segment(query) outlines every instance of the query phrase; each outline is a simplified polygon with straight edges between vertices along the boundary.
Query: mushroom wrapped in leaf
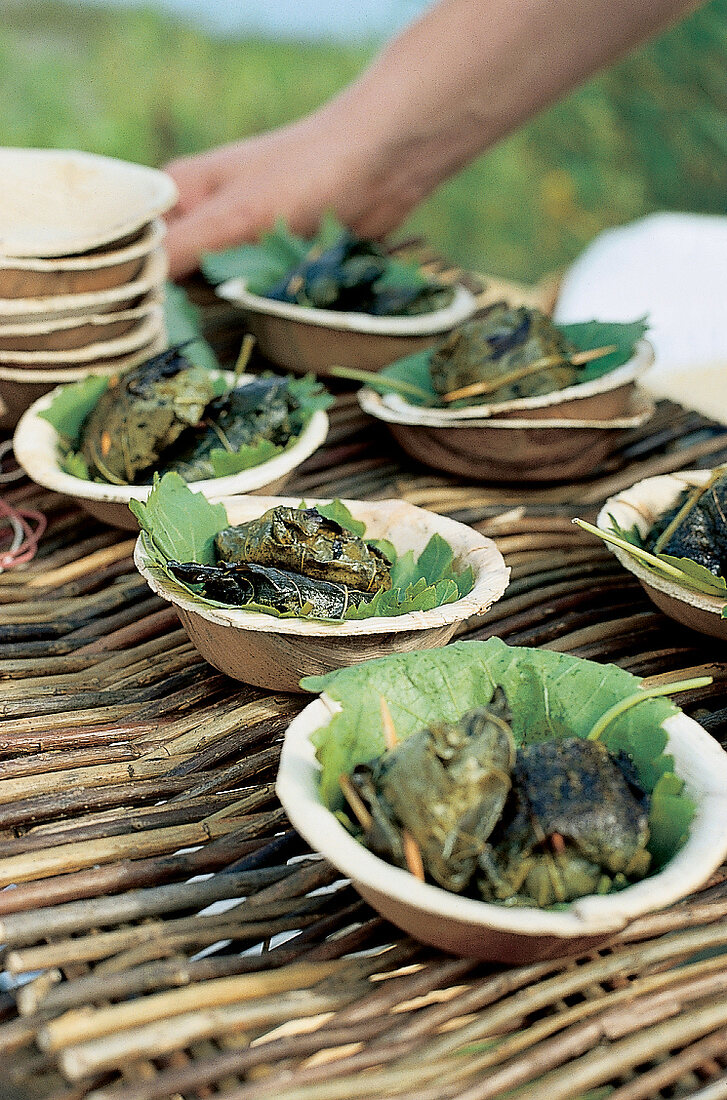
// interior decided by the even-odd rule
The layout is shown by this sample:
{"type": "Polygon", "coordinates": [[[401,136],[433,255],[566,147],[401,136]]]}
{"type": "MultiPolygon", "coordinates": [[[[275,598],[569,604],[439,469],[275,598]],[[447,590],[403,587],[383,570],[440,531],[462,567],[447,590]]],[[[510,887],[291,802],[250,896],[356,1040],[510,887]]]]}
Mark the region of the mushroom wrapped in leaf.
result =
{"type": "Polygon", "coordinates": [[[90,414],[84,427],[81,448],[90,475],[117,484],[135,484],[143,473],[158,464],[159,456],[190,426],[198,424],[214,392],[209,373],[192,365],[182,354],[179,347],[173,347],[143,363],[123,376],[103,394],[90,414]]]}
{"type": "Polygon", "coordinates": [[[727,576],[727,471],[719,469],[706,485],[685,490],[675,506],[663,515],[649,531],[646,541],[647,548],[655,553],[690,559],[703,566],[716,576],[727,576]]]}
{"type": "Polygon", "coordinates": [[[509,722],[510,714],[504,693],[498,689],[489,707],[471,710],[456,723],[440,722],[408,737],[371,764],[357,766],[351,776],[352,784],[371,813],[372,826],[364,839],[369,847],[405,868],[401,830],[406,829],[419,846],[425,871],[438,884],[456,893],[467,889],[490,834],[501,815],[511,784],[511,771],[515,758],[515,746],[509,722]]]}
{"type": "Polygon", "coordinates": [[[535,309],[498,304],[492,307],[483,318],[467,322],[454,330],[433,353],[430,362],[430,372],[433,389],[442,396],[478,383],[488,382],[488,391],[449,403],[451,408],[467,405],[488,404],[553,392],[578,382],[579,368],[570,362],[569,356],[575,349],[546,315],[535,309]]]}
{"type": "Polygon", "coordinates": [[[250,562],[237,564],[223,562],[215,566],[170,561],[167,566],[176,578],[188,584],[202,584],[204,594],[207,598],[237,606],[253,603],[272,608],[280,612],[320,619],[342,619],[349,605],[357,606],[371,598],[370,593],[354,590],[345,585],[314,579],[287,571],[250,562]]]}
{"type": "Polygon", "coordinates": [[[649,837],[647,801],[601,742],[575,738],[529,744],[519,748],[513,776],[513,788],[501,820],[479,860],[478,887],[484,900],[535,904],[541,906],[565,902],[592,893],[605,893],[631,879],[640,879],[648,872],[650,857],[646,847],[649,837]]]}
{"type": "Polygon", "coordinates": [[[388,590],[391,586],[390,563],[381,550],[368,544],[333,520],[322,516],[315,508],[301,509],[278,506],[268,511],[258,519],[224,529],[215,538],[215,549],[219,560],[229,562],[253,562],[285,569],[311,577],[338,583],[372,594],[381,589],[388,590]]]}
{"type": "Polygon", "coordinates": [[[405,278],[401,268],[392,268],[392,262],[382,247],[373,241],[360,239],[345,229],[332,245],[324,249],[316,244],[299,264],[264,295],[269,299],[316,308],[367,313],[382,316],[407,316],[431,311],[449,304],[453,295],[451,288],[429,280],[417,273],[415,278],[408,270],[405,278]]]}
{"type": "Polygon", "coordinates": [[[273,376],[260,378],[231,390],[212,400],[205,411],[202,423],[198,429],[185,432],[164,455],[164,469],[177,471],[188,482],[214,477],[215,471],[210,458],[210,453],[221,448],[233,452],[264,439],[278,446],[284,446],[303,429],[302,417],[297,414],[300,406],[291,392],[288,379],[273,376]]]}

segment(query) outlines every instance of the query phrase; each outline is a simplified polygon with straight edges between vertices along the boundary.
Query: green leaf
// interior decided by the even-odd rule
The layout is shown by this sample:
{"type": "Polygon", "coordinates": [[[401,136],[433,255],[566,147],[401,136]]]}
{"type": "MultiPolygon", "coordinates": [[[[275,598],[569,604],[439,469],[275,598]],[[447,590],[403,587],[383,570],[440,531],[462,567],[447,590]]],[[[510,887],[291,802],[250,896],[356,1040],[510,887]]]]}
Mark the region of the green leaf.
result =
{"type": "Polygon", "coordinates": [[[209,458],[213,468],[215,477],[226,477],[247,470],[267,461],[283,452],[284,448],[268,439],[261,438],[255,442],[242,446],[239,450],[231,452],[222,448],[215,449],[210,452],[209,458]]]}
{"type": "Polygon", "coordinates": [[[392,257],[388,262],[383,275],[376,280],[376,291],[394,289],[419,289],[429,285],[430,281],[416,263],[403,261],[392,257]]]}
{"type": "Polygon", "coordinates": [[[62,469],[70,475],[86,481],[91,480],[87,463],[84,457],[80,452],[74,451],[68,451],[64,456],[61,463],[62,469]]]}
{"type": "MultiPolygon", "coordinates": [[[[456,642],[444,648],[389,656],[301,681],[303,689],[326,693],[344,708],[314,738],[321,767],[321,793],[326,804],[334,810],[342,806],[338,777],[383,752],[385,745],[377,698],[384,695],[400,740],[438,720],[457,721],[468,709],[489,704],[496,686],[501,685],[511,706],[513,731],[518,743],[573,736],[586,737],[604,712],[639,690],[640,680],[614,665],[603,665],[551,651],[509,647],[496,637],[485,641],[456,642]]],[[[651,697],[613,718],[602,738],[611,752],[625,751],[631,758],[646,791],[654,790],[661,776],[669,772],[674,764],[664,751],[667,739],[662,723],[678,710],[668,699],[651,697]]],[[[662,860],[667,848],[672,856],[676,847],[657,841],[654,860],[662,860]]],[[[680,809],[680,822],[691,817],[692,807],[684,801],[680,809]]]]}
{"type": "Polygon", "coordinates": [[[377,549],[385,556],[392,565],[396,563],[398,557],[396,549],[393,544],[387,539],[367,538],[366,541],[368,545],[377,549]]]}
{"type": "Polygon", "coordinates": [[[102,395],[108,389],[110,378],[91,375],[80,381],[60,387],[55,394],[49,408],[39,414],[51,424],[68,445],[73,446],[78,443],[82,425],[102,395]]]}
{"type": "Polygon", "coordinates": [[[219,364],[213,350],[203,337],[201,317],[201,311],[192,303],[183,289],[175,284],[167,281],[164,306],[165,321],[169,347],[191,341],[184,349],[184,355],[193,365],[210,370],[219,370],[219,364]]]}
{"type": "Polygon", "coordinates": [[[701,586],[714,589],[716,594],[722,598],[727,599],[727,582],[724,577],[713,574],[710,570],[690,558],[676,556],[665,554],[658,554],[660,559],[680,569],[682,573],[701,586]]]}
{"type": "Polygon", "coordinates": [[[364,535],[367,526],[361,521],[356,520],[352,515],[349,509],[338,498],[327,504],[316,506],[316,510],[323,516],[337,523],[346,530],[360,537],[364,535]]]}
{"type": "Polygon", "coordinates": [[[691,823],[696,807],[693,801],[683,793],[684,782],[671,772],[665,772],[658,780],[653,790],[649,817],[650,837],[649,847],[656,866],[663,866],[682,845],[688,836],[691,823]]]}
{"type": "Polygon", "coordinates": [[[636,343],[643,338],[648,328],[646,317],[629,323],[623,323],[594,321],[570,324],[562,324],[556,325],[566,337],[580,351],[615,345],[616,351],[591,362],[584,366],[579,381],[584,382],[599,378],[629,361],[633,356],[636,343]]]}
{"type": "Polygon", "coordinates": [[[202,254],[201,268],[208,281],[215,285],[233,278],[243,278],[251,293],[264,294],[302,261],[313,243],[290,233],[283,220],[279,220],[272,231],[263,234],[258,244],[245,244],[219,252],[202,254]]]}
{"type": "Polygon", "coordinates": [[[200,493],[193,492],[178,474],[171,472],[160,478],[155,475],[153,488],[146,502],[131,500],[129,506],[143,530],[147,532],[163,561],[174,560],[183,562],[192,561],[202,564],[213,564],[215,560],[213,541],[216,534],[228,524],[227,514],[223,503],[212,504],[200,493]]]}

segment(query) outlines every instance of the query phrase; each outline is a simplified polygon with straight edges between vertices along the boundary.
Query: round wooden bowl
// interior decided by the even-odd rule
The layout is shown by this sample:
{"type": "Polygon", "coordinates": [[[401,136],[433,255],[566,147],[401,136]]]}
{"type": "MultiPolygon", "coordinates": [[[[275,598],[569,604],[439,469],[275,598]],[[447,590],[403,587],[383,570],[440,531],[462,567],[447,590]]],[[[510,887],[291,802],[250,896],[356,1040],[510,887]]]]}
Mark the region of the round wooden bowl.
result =
{"type": "MultiPolygon", "coordinates": [[[[355,518],[365,522],[369,536],[389,539],[401,554],[411,549],[419,553],[437,531],[453,549],[457,567],[472,566],[476,583],[468,596],[433,610],[395,616],[337,622],[326,622],[292,618],[286,619],[238,608],[204,607],[186,597],[181,585],[171,585],[165,574],[151,564],[141,538],[136,546],[135,562],[153,590],[174,605],[191,641],[210,664],[234,678],[273,690],[298,692],[301,678],[391,653],[445,646],[462,620],[484,613],[506,590],[510,572],[493,542],[467,526],[400,501],[345,502],[355,518]]],[[[231,525],[255,518],[276,505],[299,506],[300,498],[261,497],[249,500],[241,497],[224,499],[231,525]]],[[[308,505],[324,502],[305,498],[308,505]]]]}
{"type": "Polygon", "coordinates": [[[367,387],[359,392],[359,400],[364,412],[386,422],[393,436],[406,452],[423,464],[461,477],[484,482],[509,482],[513,481],[544,482],[582,479],[588,476],[620,445],[624,432],[642,425],[654,414],[654,403],[639,391],[632,394],[631,404],[624,414],[609,420],[576,420],[563,418],[459,420],[440,425],[409,423],[406,412],[389,408],[379,395],[367,387]]]}
{"type": "Polygon", "coordinates": [[[62,318],[73,318],[77,321],[92,315],[136,306],[145,295],[162,292],[167,273],[166,255],[163,248],[159,248],[148,254],[138,278],[111,289],[41,298],[0,298],[0,328],[5,324],[29,322],[52,322],[62,318]]]}
{"type": "Polygon", "coordinates": [[[98,251],[89,254],[48,258],[0,256],[0,299],[17,299],[56,297],[110,289],[135,280],[139,276],[150,253],[161,246],[165,233],[164,223],[157,219],[149,224],[136,241],[124,247],[98,251]]]}
{"type": "Polygon", "coordinates": [[[0,255],[18,257],[55,257],[87,252],[129,236],[170,208],[177,199],[177,190],[172,178],[160,171],[140,165],[83,152],[51,149],[0,148],[0,178],[2,182],[2,203],[0,207],[0,255]]]}
{"type": "Polygon", "coordinates": [[[270,300],[247,291],[244,280],[236,278],[217,287],[216,293],[244,311],[248,329],[256,338],[260,352],[272,362],[290,371],[326,375],[332,366],[346,366],[369,370],[378,370],[400,358],[430,346],[440,337],[473,314],[476,308],[476,298],[463,286],[456,286],[454,300],[448,307],[413,317],[375,317],[371,315],[310,308],[270,300]]]}
{"type": "Polygon", "coordinates": [[[678,901],[703,884],[727,856],[727,755],[706,731],[682,712],[663,723],[669,739],[666,751],[674,756],[674,768],[697,807],[687,842],[671,861],[654,875],[609,896],[586,896],[561,911],[497,905],[461,896],[417,879],[412,874],[379,858],[353,838],[319,797],[319,767],[312,742],[313,734],[327,725],[339,706],[324,695],[307,706],[291,723],[285,735],[276,789],[290,822],[314,850],[322,854],[341,874],[347,876],[366,901],[383,916],[415,938],[453,954],[518,965],[585,951],[622,929],[635,918],[678,901]]]}
{"type": "Polygon", "coordinates": [[[24,412],[42,397],[63,384],[79,381],[91,374],[110,376],[121,373],[166,348],[166,338],[163,333],[152,342],[130,354],[64,369],[30,370],[23,368],[11,368],[0,364],[0,427],[11,428],[16,425],[24,412]]]}
{"type": "Polygon", "coordinates": [[[0,323],[0,350],[29,352],[64,351],[117,339],[128,334],[146,321],[147,317],[162,304],[159,294],[151,293],[135,308],[91,315],[79,318],[72,316],[25,322],[0,323]]]}
{"type": "Polygon", "coordinates": [[[14,368],[31,372],[71,368],[90,364],[93,369],[121,356],[126,356],[157,341],[165,332],[164,312],[162,305],[155,305],[128,333],[116,338],[90,343],[82,347],[52,351],[9,351],[0,349],[0,367],[14,368]]]}
{"type": "MultiPolygon", "coordinates": [[[[727,605],[727,600],[689,590],[652,572],[647,566],[612,544],[607,544],[622,565],[636,576],[652,602],[666,615],[689,628],[722,640],[727,640],[727,619],[722,619],[722,612],[727,605]]],[[[642,536],[648,531],[660,515],[672,507],[685,488],[706,484],[712,475],[712,470],[694,470],[648,478],[608,499],[597,517],[597,526],[603,530],[610,530],[612,526],[611,516],[623,529],[629,529],[635,524],[642,536]]]]}
{"type": "MultiPolygon", "coordinates": [[[[124,529],[138,531],[138,523],[127,505],[130,500],[146,500],[151,491],[151,485],[120,486],[86,480],[72,476],[61,469],[58,431],[39,414],[49,407],[54,397],[52,392],[36,402],[23,416],[15,432],[13,443],[16,459],[31,479],[47,488],[73,497],[82,508],[104,523],[124,529]]],[[[317,410],[293,445],[281,454],[252,468],[233,475],[190,483],[211,500],[235,494],[273,492],[283,487],[298,466],[324,443],[328,430],[328,418],[325,412],[317,410]]],[[[240,375],[237,385],[244,385],[254,380],[254,376],[240,375]]],[[[233,375],[226,374],[227,381],[232,381],[233,375]]]]}

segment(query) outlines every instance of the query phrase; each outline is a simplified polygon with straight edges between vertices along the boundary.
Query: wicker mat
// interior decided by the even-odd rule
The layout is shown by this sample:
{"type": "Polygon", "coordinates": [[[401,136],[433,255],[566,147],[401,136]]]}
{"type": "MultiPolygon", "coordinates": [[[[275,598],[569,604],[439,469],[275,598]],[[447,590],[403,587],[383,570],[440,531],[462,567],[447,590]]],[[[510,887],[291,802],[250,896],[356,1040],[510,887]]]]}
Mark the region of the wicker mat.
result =
{"type": "MultiPolygon", "coordinates": [[[[224,1097],[228,1100],[341,1100],[388,1097],[410,1100],[519,1098],[641,1100],[668,1097],[727,1098],[727,871],[716,874],[697,897],[636,922],[596,951],[526,967],[500,968],[423,948],[376,915],[289,827],[272,790],[283,730],[307,700],[237,684],[211,669],[189,644],[171,609],[152,595],[134,570],[129,536],[100,526],[63,499],[21,482],[5,498],[43,510],[50,522],[39,555],[28,568],[0,574],[0,944],[0,1099],[129,1100],[224,1097]]],[[[727,648],[664,619],[609,553],[570,524],[574,514],[592,519],[604,497],[646,475],[727,461],[727,434],[699,417],[664,402],[649,426],[628,438],[620,455],[585,483],[524,489],[463,484],[414,467],[346,392],[338,397],[327,446],[300,469],[291,492],[371,499],[395,496],[460,520],[495,538],[513,572],[507,594],[485,618],[468,622],[460,636],[542,646],[620,665],[655,682],[707,670],[714,684],[679,701],[719,739],[727,729],[727,648]]]]}

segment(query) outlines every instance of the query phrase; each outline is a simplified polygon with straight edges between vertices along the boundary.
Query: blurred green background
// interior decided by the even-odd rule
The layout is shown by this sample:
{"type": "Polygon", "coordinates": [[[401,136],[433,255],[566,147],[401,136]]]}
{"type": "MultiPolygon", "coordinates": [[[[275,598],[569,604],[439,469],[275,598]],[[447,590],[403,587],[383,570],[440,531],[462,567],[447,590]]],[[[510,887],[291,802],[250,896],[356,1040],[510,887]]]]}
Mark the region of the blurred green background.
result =
{"type": "MultiPolygon", "coordinates": [[[[724,213],[727,202],[727,0],[714,0],[677,27],[588,84],[470,166],[419,209],[403,230],[424,235],[443,254],[469,268],[530,280],[564,267],[599,230],[662,208],[724,213]]],[[[216,38],[153,10],[109,10],[42,2],[14,4],[4,10],[0,27],[0,144],[78,148],[160,166],[172,156],[198,151],[285,122],[315,107],[357,74],[375,49],[350,46],[216,38]]]]}

